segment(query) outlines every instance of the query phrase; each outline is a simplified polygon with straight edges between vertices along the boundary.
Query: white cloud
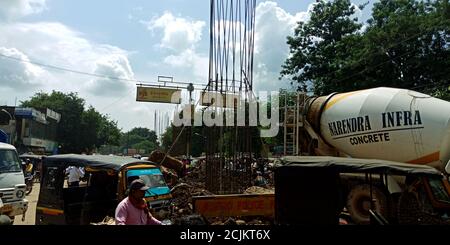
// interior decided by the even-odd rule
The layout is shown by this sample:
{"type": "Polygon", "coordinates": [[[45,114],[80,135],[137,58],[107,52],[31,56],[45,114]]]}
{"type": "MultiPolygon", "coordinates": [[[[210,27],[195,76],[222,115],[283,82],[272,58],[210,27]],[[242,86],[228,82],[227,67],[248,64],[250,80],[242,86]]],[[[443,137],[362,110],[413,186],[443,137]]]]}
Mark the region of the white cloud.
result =
{"type": "MultiPolygon", "coordinates": [[[[258,4],[256,10],[256,23],[255,46],[255,84],[256,90],[277,90],[281,87],[285,87],[290,84],[286,81],[279,81],[278,78],[281,70],[281,66],[289,55],[289,46],[286,44],[287,36],[292,35],[296,26],[298,21],[306,21],[310,18],[308,11],[291,14],[282,9],[276,2],[268,1],[258,4]]],[[[313,4],[310,4],[308,10],[311,10],[313,4]]]]}
{"type": "Polygon", "coordinates": [[[199,53],[197,50],[198,43],[202,40],[202,31],[206,24],[204,21],[192,20],[189,18],[175,17],[171,12],[166,12],[162,15],[153,17],[150,22],[140,21],[140,22],[146,25],[148,29],[155,35],[157,30],[162,30],[161,40],[157,47],[165,49],[169,53],[163,59],[164,64],[171,65],[169,66],[178,69],[173,73],[183,74],[181,79],[190,80],[207,80],[208,74],[208,55],[199,53]]]}
{"type": "Polygon", "coordinates": [[[5,56],[0,56],[0,83],[5,87],[21,89],[31,86],[34,87],[39,85],[40,79],[44,77],[45,71],[39,67],[29,63],[29,59],[26,55],[15,48],[8,48],[0,46],[0,54],[5,56]]]}
{"type": "MultiPolygon", "coordinates": [[[[13,47],[27,55],[29,59],[35,61],[45,64],[90,73],[100,73],[105,72],[109,76],[116,76],[130,78],[134,76],[127,57],[128,53],[126,51],[114,46],[94,43],[87,39],[81,34],[59,23],[40,22],[42,23],[20,23],[0,25],[0,31],[3,35],[0,36],[0,47],[13,47]]],[[[98,87],[92,84],[92,77],[79,74],[75,74],[53,69],[47,69],[51,75],[41,79],[40,83],[45,86],[44,90],[50,90],[56,88],[63,91],[72,91],[81,92],[82,90],[95,93],[99,92],[98,87]]],[[[115,81],[105,82],[107,81],[100,79],[99,84],[106,86],[102,89],[106,91],[117,90],[124,87],[118,86],[122,84],[115,81]]]]}
{"type": "Polygon", "coordinates": [[[174,67],[185,68],[190,71],[193,72],[196,78],[202,80],[206,80],[208,76],[208,57],[197,54],[194,50],[188,49],[177,55],[173,55],[167,56],[164,60],[165,63],[170,65],[174,67]]]}
{"type": "MultiPolygon", "coordinates": [[[[164,105],[151,103],[136,103],[136,90],[134,82],[95,77],[42,67],[24,62],[12,61],[0,58],[0,94],[5,95],[0,98],[0,104],[14,105],[15,101],[19,102],[27,100],[39,90],[50,94],[53,89],[64,93],[77,92],[80,98],[86,99],[86,106],[91,105],[104,114],[109,114],[113,120],[117,120],[121,128],[128,130],[135,126],[153,127],[153,116],[147,112],[156,110],[163,111],[172,107],[164,105]],[[17,80],[2,80],[7,76],[12,77],[17,80]],[[130,110],[139,107],[139,111],[130,110]]],[[[84,72],[135,80],[135,75],[128,57],[132,53],[117,47],[93,42],[80,33],[60,23],[39,22],[41,23],[9,23],[0,25],[0,53],[6,55],[24,60],[30,60],[45,64],[84,72]]],[[[140,73],[139,77],[152,80],[140,73]]]]}
{"type": "Polygon", "coordinates": [[[160,45],[161,47],[170,49],[176,51],[183,51],[187,49],[193,49],[197,43],[201,40],[202,36],[202,30],[205,25],[205,21],[195,21],[173,16],[173,14],[169,12],[165,12],[162,16],[152,18],[152,20],[148,22],[142,21],[140,22],[145,24],[149,30],[153,32],[157,29],[163,29],[163,36],[160,45]]]}
{"type": "Polygon", "coordinates": [[[96,68],[94,72],[96,74],[100,74],[105,75],[105,78],[93,79],[89,85],[91,92],[96,95],[109,96],[113,96],[122,95],[134,87],[132,81],[121,80],[117,79],[110,79],[106,77],[110,77],[130,80],[134,78],[134,75],[128,60],[126,56],[121,54],[102,57],[96,61],[96,68]]]}
{"type": "Polygon", "coordinates": [[[0,21],[4,20],[5,21],[11,21],[27,15],[38,13],[44,10],[46,6],[46,0],[0,0],[0,21]]]}

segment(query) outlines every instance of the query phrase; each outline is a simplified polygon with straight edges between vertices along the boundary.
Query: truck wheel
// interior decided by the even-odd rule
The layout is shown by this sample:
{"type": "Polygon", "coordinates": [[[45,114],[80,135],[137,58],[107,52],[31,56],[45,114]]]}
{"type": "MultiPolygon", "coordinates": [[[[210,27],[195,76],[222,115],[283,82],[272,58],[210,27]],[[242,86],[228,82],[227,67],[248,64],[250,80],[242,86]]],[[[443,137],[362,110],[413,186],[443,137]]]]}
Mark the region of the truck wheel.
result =
{"type": "Polygon", "coordinates": [[[0,226],[3,225],[12,225],[14,220],[14,217],[11,217],[13,218],[6,216],[8,215],[0,215],[0,226]]]}
{"type": "MultiPolygon", "coordinates": [[[[347,198],[347,208],[353,221],[358,224],[370,224],[370,216],[369,211],[371,202],[370,193],[370,186],[366,184],[358,185],[353,187],[350,192],[347,198]]],[[[387,218],[388,212],[388,206],[386,194],[378,188],[372,185],[372,196],[375,200],[375,209],[377,212],[387,218]]]]}

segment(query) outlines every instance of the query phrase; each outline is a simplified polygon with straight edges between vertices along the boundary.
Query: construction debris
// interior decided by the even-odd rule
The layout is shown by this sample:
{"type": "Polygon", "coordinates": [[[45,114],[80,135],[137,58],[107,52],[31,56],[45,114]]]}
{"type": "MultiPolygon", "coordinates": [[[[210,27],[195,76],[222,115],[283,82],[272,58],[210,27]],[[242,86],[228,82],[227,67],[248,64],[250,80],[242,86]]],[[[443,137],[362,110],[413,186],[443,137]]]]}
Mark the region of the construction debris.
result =
{"type": "MultiPolygon", "coordinates": [[[[192,201],[192,196],[210,196],[215,194],[207,190],[205,184],[206,176],[204,159],[195,162],[196,164],[187,169],[185,176],[175,179],[177,184],[172,187],[171,192],[173,198],[172,203],[172,211],[169,217],[173,224],[196,225],[204,224],[215,225],[268,225],[273,223],[273,219],[266,217],[218,217],[205,219],[200,215],[194,213],[192,201]]],[[[243,194],[274,194],[274,188],[272,184],[268,184],[263,187],[259,186],[252,186],[246,189],[243,194]]],[[[265,176],[271,177],[271,168],[265,170],[265,176]]],[[[251,170],[256,172],[256,166],[251,170]]],[[[274,183],[270,178],[268,183],[274,183]]]]}
{"type": "Polygon", "coordinates": [[[244,191],[244,194],[273,194],[275,193],[275,189],[273,187],[271,188],[265,188],[257,186],[253,186],[248,188],[244,191]]]}
{"type": "Polygon", "coordinates": [[[91,223],[91,225],[115,225],[115,221],[114,217],[112,217],[106,216],[101,222],[95,223],[91,223]]]}
{"type": "Polygon", "coordinates": [[[216,217],[217,218],[212,218],[208,220],[207,220],[210,225],[271,225],[273,224],[272,220],[266,218],[260,217],[227,217],[222,218],[216,217]]]}
{"type": "Polygon", "coordinates": [[[184,170],[185,166],[184,165],[181,161],[166,154],[160,151],[156,150],[150,154],[149,159],[151,161],[159,164],[163,167],[174,170],[178,174],[176,175],[181,176],[184,174],[184,170]]]}

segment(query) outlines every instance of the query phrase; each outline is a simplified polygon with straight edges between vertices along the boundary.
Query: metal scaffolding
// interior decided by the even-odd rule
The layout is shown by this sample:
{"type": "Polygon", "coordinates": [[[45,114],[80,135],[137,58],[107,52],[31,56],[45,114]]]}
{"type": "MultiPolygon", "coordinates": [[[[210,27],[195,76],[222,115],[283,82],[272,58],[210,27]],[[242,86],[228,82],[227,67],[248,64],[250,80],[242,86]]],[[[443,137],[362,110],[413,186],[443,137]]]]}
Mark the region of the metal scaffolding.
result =
{"type": "Polygon", "coordinates": [[[282,95],[283,100],[281,108],[283,112],[283,134],[284,138],[283,153],[285,155],[303,155],[305,151],[305,146],[301,146],[304,142],[304,129],[305,109],[306,101],[307,97],[305,93],[301,92],[294,92],[282,91],[281,95],[282,95]]]}
{"type": "MultiPolygon", "coordinates": [[[[255,36],[255,16],[256,0],[211,0],[210,17],[210,48],[209,81],[205,91],[215,94],[219,98],[228,95],[239,95],[240,106],[247,107],[252,98],[253,78],[253,56],[255,36]]],[[[212,104],[203,111],[211,113],[215,117],[223,116],[223,126],[204,127],[204,134],[206,138],[206,188],[216,194],[240,193],[250,186],[252,178],[251,165],[256,155],[252,153],[252,132],[246,112],[245,125],[237,126],[237,107],[229,108],[212,104]],[[229,127],[226,123],[226,116],[234,116],[234,125],[229,127]]]]}

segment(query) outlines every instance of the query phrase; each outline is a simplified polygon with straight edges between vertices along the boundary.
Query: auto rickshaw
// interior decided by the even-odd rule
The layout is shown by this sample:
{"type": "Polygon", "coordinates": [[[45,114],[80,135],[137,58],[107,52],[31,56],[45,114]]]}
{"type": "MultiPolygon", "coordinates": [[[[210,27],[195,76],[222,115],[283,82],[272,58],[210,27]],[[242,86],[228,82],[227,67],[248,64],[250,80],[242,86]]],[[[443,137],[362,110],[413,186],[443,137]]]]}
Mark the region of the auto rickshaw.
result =
{"type": "Polygon", "coordinates": [[[346,158],[342,157],[295,156],[282,158],[275,172],[275,224],[329,224],[333,225],[344,224],[375,224],[379,225],[394,224],[450,224],[450,185],[448,179],[440,172],[431,166],[408,164],[382,160],[346,158]],[[359,217],[362,222],[358,222],[354,217],[359,217]],[[361,219],[367,217],[367,220],[361,219]]]}
{"type": "Polygon", "coordinates": [[[22,161],[25,162],[28,160],[32,163],[33,166],[32,173],[34,177],[34,181],[37,182],[41,181],[40,180],[40,174],[42,167],[42,161],[43,155],[29,154],[23,154],[19,156],[22,161]]]}
{"type": "Polygon", "coordinates": [[[153,214],[163,209],[168,209],[172,198],[169,187],[166,185],[159,167],[155,163],[128,157],[96,155],[86,155],[68,154],[45,157],[43,161],[42,178],[39,197],[36,210],[36,224],[69,224],[82,225],[100,222],[107,216],[114,217],[114,213],[118,203],[126,197],[129,184],[135,179],[140,178],[150,187],[146,193],[145,198],[153,214]],[[84,168],[84,175],[77,186],[69,185],[66,176],[66,170],[70,167],[84,168]]]}

